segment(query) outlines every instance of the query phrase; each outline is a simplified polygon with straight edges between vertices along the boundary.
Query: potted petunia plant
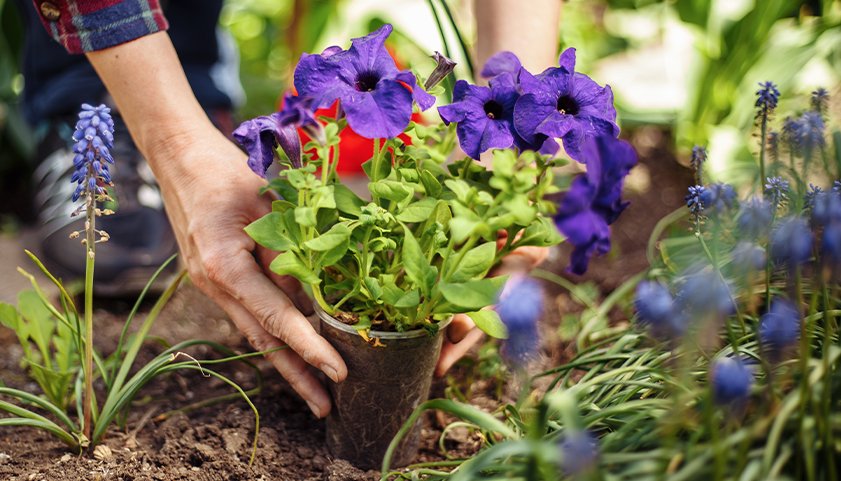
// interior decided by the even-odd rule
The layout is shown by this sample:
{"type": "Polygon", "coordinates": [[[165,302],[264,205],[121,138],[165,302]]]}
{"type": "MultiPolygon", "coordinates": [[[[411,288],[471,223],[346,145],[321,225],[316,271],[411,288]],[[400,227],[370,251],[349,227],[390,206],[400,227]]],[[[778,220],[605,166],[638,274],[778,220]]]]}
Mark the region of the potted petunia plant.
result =
{"type": "MultiPolygon", "coordinates": [[[[582,273],[591,254],[610,249],[608,226],[625,207],[620,198],[623,179],[637,159],[629,144],[619,141],[611,90],[574,71],[574,49],[565,51],[558,66],[535,76],[522,68],[514,55],[506,51],[493,57],[481,72],[490,79],[488,88],[456,81],[453,102],[438,109],[443,123],[428,126],[410,121],[415,108],[424,111],[435,105],[436,84],[453,70],[454,63],[436,53],[437,66],[425,81],[408,70],[400,71],[383,44],[393,28],[387,24],[369,35],[352,40],[351,48],[330,47],[320,54],[303,54],[293,76],[297,95],[286,94],[282,111],[244,122],[233,134],[249,152],[249,166],[263,178],[274,159],[285,167],[266,187],[279,194],[271,212],[245,229],[262,246],[281,252],[270,266],[277,274],[293,276],[311,288],[323,335],[342,356],[348,367],[348,378],[342,383],[327,382],[334,404],[327,421],[328,446],[333,454],[366,469],[378,466],[392,438],[417,406],[426,400],[447,324],[454,314],[466,314],[487,334],[504,339],[507,332],[498,315],[485,307],[494,304],[505,278],[487,278],[492,268],[518,247],[556,245],[567,235],[576,246],[571,271],[582,273]],[[340,148],[339,133],[346,128],[374,141],[373,157],[362,165],[369,179],[367,195],[357,196],[336,174],[340,148]],[[575,180],[566,198],[554,184],[552,167],[567,162],[553,157],[559,147],[554,139],[560,137],[569,156],[587,164],[587,174],[575,180]],[[492,171],[476,163],[480,154],[494,148],[492,171]],[[335,117],[317,116],[316,111],[337,104],[335,117]],[[451,160],[457,143],[467,156],[451,160]],[[301,132],[312,140],[301,147],[301,132]]],[[[394,452],[393,465],[408,464],[417,452],[421,424],[416,424],[394,452]]]]}

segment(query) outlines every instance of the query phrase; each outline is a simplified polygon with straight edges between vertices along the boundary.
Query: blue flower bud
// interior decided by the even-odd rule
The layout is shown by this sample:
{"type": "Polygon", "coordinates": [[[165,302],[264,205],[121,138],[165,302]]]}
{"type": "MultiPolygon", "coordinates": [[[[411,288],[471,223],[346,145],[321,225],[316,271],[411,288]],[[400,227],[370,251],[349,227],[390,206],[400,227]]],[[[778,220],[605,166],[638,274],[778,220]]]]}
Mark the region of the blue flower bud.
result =
{"type": "Polygon", "coordinates": [[[78,170],[79,169],[80,169],[85,161],[85,156],[80,153],[75,156],[73,160],[74,168],[78,170]]]}
{"type": "Polygon", "coordinates": [[[563,471],[568,475],[572,475],[579,474],[594,466],[598,459],[599,455],[599,440],[589,431],[570,429],[565,435],[559,446],[561,453],[561,466],[563,471]]]}
{"type": "Polygon", "coordinates": [[[539,343],[537,324],[542,315],[543,309],[543,293],[540,284],[536,281],[530,278],[522,276],[512,276],[507,282],[506,286],[500,295],[495,309],[501,320],[508,330],[509,337],[503,344],[503,355],[508,359],[516,364],[525,364],[535,356],[539,343]]]}
{"type": "Polygon", "coordinates": [[[92,118],[95,114],[95,112],[88,110],[79,113],[78,115],[80,119],[88,119],[92,118]]]}
{"type": "Polygon", "coordinates": [[[71,176],[71,180],[70,178],[71,183],[75,183],[82,179],[84,177],[80,176],[80,172],[77,170],[76,172],[75,170],[71,176]]]}
{"type": "MultiPolygon", "coordinates": [[[[90,111],[95,110],[95,107],[87,103],[83,103],[81,106],[81,108],[85,111],[90,111]]],[[[78,115],[82,116],[81,115],[86,112],[83,112],[78,115]]]]}
{"type": "Polygon", "coordinates": [[[80,119],[76,124],[76,128],[79,129],[83,130],[91,126],[91,122],[90,118],[86,118],[88,119],[80,119]]]}
{"type": "Polygon", "coordinates": [[[76,129],[73,133],[72,137],[74,141],[78,141],[82,140],[85,136],[85,132],[86,133],[84,129],[76,129]]]}
{"type": "Polygon", "coordinates": [[[101,173],[102,169],[101,164],[99,161],[96,161],[92,162],[92,167],[95,173],[96,172],[97,174],[101,173]]]}
{"type": "Polygon", "coordinates": [[[680,307],[675,301],[667,287],[656,281],[643,281],[637,286],[635,304],[640,324],[647,326],[650,330],[653,337],[664,339],[672,339],[683,335],[687,327],[687,317],[680,311],[680,307]]]}
{"type": "Polygon", "coordinates": [[[96,136],[97,132],[95,128],[93,127],[88,127],[84,132],[84,137],[89,140],[92,140],[96,136]]]}
{"type": "Polygon", "coordinates": [[[720,182],[714,184],[710,184],[700,197],[705,211],[709,211],[715,214],[722,213],[731,209],[734,201],[737,196],[731,185],[720,182]]]}
{"type": "Polygon", "coordinates": [[[96,186],[96,179],[95,177],[91,177],[88,182],[91,190],[95,190],[96,186]]]}
{"type": "Polygon", "coordinates": [[[114,164],[114,160],[109,151],[107,147],[103,146],[98,149],[100,150],[99,151],[100,157],[109,163],[114,164]]]}
{"type": "Polygon", "coordinates": [[[95,149],[98,149],[103,146],[101,138],[97,136],[94,136],[91,142],[91,146],[95,149]]]}
{"type": "Polygon", "coordinates": [[[735,247],[731,253],[732,262],[735,268],[740,271],[746,271],[751,270],[756,271],[760,271],[764,269],[766,264],[767,258],[765,250],[760,246],[751,242],[742,241],[735,247]]]}
{"type": "Polygon", "coordinates": [[[84,184],[82,183],[77,186],[71,198],[72,202],[74,202],[78,200],[84,188],[84,184]]]}
{"type": "Polygon", "coordinates": [[[678,297],[682,304],[689,308],[691,314],[703,315],[715,312],[724,315],[728,315],[734,312],[735,308],[730,283],[722,281],[718,274],[711,269],[707,268],[697,273],[690,275],[678,293],[678,297]]]}
{"type": "Polygon", "coordinates": [[[749,399],[754,382],[754,378],[752,372],[740,359],[736,358],[720,357],[712,364],[710,373],[714,400],[716,404],[724,406],[743,406],[749,399]]]}
{"type": "Polygon", "coordinates": [[[761,235],[769,228],[773,218],[773,213],[770,205],[759,197],[753,197],[747,201],[742,203],[738,223],[740,229],[746,234],[755,238],[761,235]]]}
{"type": "Polygon", "coordinates": [[[75,144],[73,148],[73,152],[76,153],[81,153],[86,149],[88,148],[89,143],[87,139],[82,139],[75,144]]]}
{"type": "Polygon", "coordinates": [[[811,233],[805,220],[798,216],[790,216],[778,222],[776,227],[772,232],[770,236],[770,248],[771,256],[778,264],[785,264],[791,267],[809,260],[811,256],[811,250],[813,238],[811,233]]]}
{"type": "Polygon", "coordinates": [[[772,301],[769,311],[761,319],[759,329],[759,340],[776,362],[784,349],[791,346],[798,340],[800,331],[800,315],[795,305],[786,299],[777,298],[772,301]]]}
{"type": "Polygon", "coordinates": [[[97,127],[101,121],[98,115],[96,115],[91,118],[91,126],[93,127],[97,127]]]}

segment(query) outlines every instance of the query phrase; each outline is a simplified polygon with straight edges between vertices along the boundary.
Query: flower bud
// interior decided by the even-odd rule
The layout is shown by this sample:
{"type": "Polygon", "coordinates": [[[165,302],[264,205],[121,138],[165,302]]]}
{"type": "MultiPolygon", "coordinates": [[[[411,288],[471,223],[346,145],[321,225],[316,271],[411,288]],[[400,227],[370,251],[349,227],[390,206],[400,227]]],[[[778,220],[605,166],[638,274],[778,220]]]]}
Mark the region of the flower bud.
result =
{"type": "Polygon", "coordinates": [[[448,75],[452,72],[457,64],[448,58],[436,51],[434,55],[429,57],[436,61],[437,65],[424,84],[424,89],[428,91],[436,86],[448,75]]]}
{"type": "Polygon", "coordinates": [[[768,352],[775,362],[778,361],[783,351],[794,344],[799,339],[800,325],[800,315],[795,305],[785,299],[778,298],[773,300],[769,310],[761,319],[759,329],[759,338],[762,345],[768,352]]]}
{"type": "Polygon", "coordinates": [[[711,367],[711,380],[714,400],[716,404],[723,406],[741,406],[745,404],[749,398],[754,382],[754,378],[751,371],[740,359],[736,358],[721,357],[714,362],[711,367]]]}
{"type": "Polygon", "coordinates": [[[543,313],[543,293],[540,284],[532,278],[521,276],[511,276],[499,297],[495,310],[508,330],[509,337],[503,344],[503,355],[512,362],[516,364],[525,364],[535,356],[539,343],[537,324],[543,313]]]}
{"type": "Polygon", "coordinates": [[[565,474],[572,475],[579,474],[594,466],[599,456],[599,440],[589,431],[570,429],[563,439],[560,443],[561,459],[561,467],[565,474]]]}

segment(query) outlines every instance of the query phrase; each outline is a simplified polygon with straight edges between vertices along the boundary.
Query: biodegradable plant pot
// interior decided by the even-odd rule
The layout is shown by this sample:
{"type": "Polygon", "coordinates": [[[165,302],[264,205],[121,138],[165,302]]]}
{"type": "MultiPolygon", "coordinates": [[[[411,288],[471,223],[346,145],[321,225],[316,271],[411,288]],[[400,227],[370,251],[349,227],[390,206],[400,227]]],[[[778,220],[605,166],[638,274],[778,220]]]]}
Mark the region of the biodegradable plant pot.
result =
{"type": "MultiPolygon", "coordinates": [[[[320,318],[321,334],[339,353],[347,365],[348,376],[342,383],[327,382],[333,405],[326,421],[327,446],[335,457],[347,460],[361,469],[375,469],[380,467],[389,444],[416,408],[427,400],[434,370],[440,355],[443,337],[449,320],[440,323],[438,333],[432,338],[426,330],[418,330],[401,333],[370,331],[370,337],[378,339],[384,347],[371,345],[352,327],[335,319],[322,310],[316,302],[315,309],[320,318]]],[[[401,440],[393,456],[391,466],[398,467],[408,465],[417,456],[423,420],[419,418],[409,433],[401,440]]]]}

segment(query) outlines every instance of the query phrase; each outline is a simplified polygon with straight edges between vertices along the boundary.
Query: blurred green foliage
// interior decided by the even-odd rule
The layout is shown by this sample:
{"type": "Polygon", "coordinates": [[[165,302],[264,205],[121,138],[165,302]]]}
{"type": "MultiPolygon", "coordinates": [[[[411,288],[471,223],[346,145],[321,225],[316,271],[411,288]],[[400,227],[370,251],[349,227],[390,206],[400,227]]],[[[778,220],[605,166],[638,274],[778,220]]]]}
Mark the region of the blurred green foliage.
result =
{"type": "Polygon", "coordinates": [[[23,39],[23,28],[18,16],[17,12],[11,2],[0,0],[0,176],[4,177],[6,173],[17,168],[21,162],[31,157],[33,150],[32,135],[28,128],[18,107],[17,99],[23,88],[23,77],[19,70],[20,59],[23,39]]]}

